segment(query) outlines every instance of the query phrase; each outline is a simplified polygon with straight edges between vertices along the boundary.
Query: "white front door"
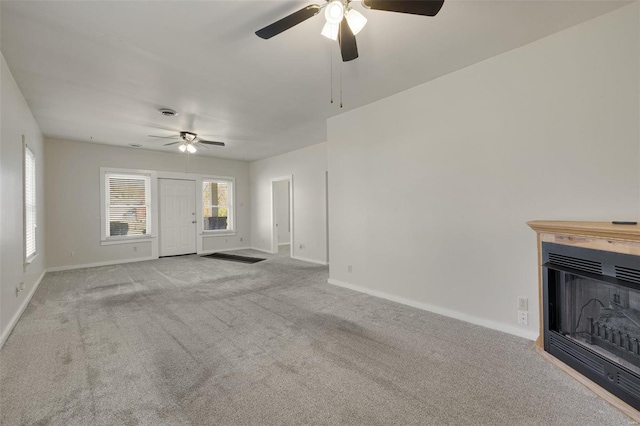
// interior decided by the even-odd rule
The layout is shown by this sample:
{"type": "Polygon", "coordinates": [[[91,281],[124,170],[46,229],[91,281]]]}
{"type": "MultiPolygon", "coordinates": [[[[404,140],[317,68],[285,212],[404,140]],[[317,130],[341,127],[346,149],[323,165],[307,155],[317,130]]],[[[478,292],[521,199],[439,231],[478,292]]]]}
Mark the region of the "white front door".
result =
{"type": "Polygon", "coordinates": [[[159,256],[169,256],[196,253],[196,216],[195,193],[195,181],[167,179],[159,179],[160,207],[159,223],[160,227],[160,245],[159,256]]]}

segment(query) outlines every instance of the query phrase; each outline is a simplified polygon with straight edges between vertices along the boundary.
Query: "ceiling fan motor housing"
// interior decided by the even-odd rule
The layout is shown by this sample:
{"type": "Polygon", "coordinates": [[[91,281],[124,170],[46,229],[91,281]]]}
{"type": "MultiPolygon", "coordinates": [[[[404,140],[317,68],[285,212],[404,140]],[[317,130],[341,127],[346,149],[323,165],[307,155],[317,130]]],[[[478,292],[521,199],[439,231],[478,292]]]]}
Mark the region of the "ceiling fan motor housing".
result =
{"type": "Polygon", "coordinates": [[[183,140],[186,142],[196,142],[198,138],[197,139],[197,134],[190,132],[182,131],[184,132],[180,132],[180,136],[182,140],[183,140]]]}

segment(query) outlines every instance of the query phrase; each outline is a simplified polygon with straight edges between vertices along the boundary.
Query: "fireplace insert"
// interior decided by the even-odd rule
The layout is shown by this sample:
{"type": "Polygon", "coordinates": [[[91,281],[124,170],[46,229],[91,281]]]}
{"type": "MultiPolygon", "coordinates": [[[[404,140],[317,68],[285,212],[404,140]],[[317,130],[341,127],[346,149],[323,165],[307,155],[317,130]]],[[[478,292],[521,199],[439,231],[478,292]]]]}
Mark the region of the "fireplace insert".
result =
{"type": "Polygon", "coordinates": [[[544,349],[548,352],[640,411],[640,257],[636,256],[543,242],[542,246],[543,264],[543,309],[544,349]]]}

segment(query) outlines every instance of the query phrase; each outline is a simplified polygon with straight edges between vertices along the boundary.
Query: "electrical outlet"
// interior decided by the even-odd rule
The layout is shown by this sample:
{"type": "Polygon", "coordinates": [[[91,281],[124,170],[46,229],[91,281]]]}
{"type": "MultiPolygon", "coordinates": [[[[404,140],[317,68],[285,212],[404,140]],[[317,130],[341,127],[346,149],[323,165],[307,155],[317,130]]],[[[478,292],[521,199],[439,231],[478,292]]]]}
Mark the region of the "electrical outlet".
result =
{"type": "Polygon", "coordinates": [[[138,250],[137,246],[133,246],[133,251],[135,252],[139,251],[138,250]]]}
{"type": "Polygon", "coordinates": [[[240,238],[240,242],[243,242],[243,238],[241,236],[240,238]]]}
{"type": "Polygon", "coordinates": [[[528,299],[525,297],[519,297],[518,300],[518,309],[524,311],[528,311],[528,299]]]}
{"type": "Polygon", "coordinates": [[[69,255],[72,259],[74,256],[74,251],[70,251],[69,254],[69,255]]]}
{"type": "Polygon", "coordinates": [[[528,325],[528,312],[522,311],[518,311],[518,324],[523,325],[528,325]]]}
{"type": "Polygon", "coordinates": [[[228,239],[225,239],[225,243],[228,243],[228,239]]]}
{"type": "Polygon", "coordinates": [[[352,265],[348,265],[347,268],[349,273],[352,273],[352,265]]]}

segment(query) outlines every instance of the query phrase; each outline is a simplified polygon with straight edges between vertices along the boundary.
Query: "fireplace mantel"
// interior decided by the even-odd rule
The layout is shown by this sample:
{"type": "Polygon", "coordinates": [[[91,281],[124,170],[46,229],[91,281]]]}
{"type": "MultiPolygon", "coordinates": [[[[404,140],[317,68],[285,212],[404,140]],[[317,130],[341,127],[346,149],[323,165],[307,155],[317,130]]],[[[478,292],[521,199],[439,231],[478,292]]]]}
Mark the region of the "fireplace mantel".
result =
{"type": "Polygon", "coordinates": [[[619,225],[608,222],[587,222],[565,221],[552,221],[539,220],[526,222],[532,229],[539,233],[543,233],[555,235],[578,236],[616,241],[627,241],[640,243],[640,225],[619,225]]]}
{"type": "Polygon", "coordinates": [[[603,388],[545,351],[543,337],[544,329],[543,320],[543,276],[542,243],[551,243],[631,255],[640,256],[640,225],[634,225],[614,224],[610,222],[558,221],[537,220],[526,223],[537,233],[538,260],[540,324],[540,333],[536,343],[538,351],[541,355],[579,381],[598,395],[625,413],[635,421],[640,423],[640,412],[603,388]]]}

